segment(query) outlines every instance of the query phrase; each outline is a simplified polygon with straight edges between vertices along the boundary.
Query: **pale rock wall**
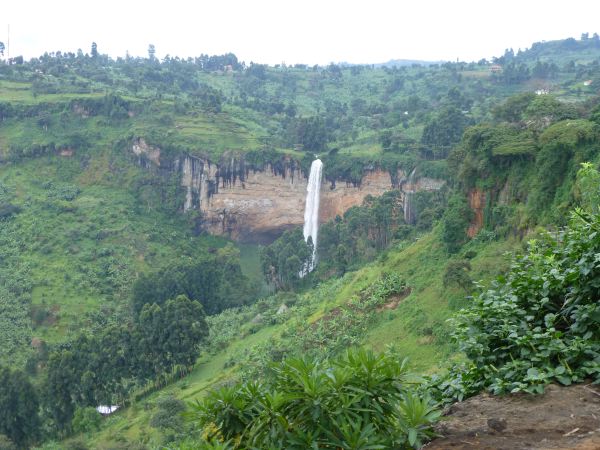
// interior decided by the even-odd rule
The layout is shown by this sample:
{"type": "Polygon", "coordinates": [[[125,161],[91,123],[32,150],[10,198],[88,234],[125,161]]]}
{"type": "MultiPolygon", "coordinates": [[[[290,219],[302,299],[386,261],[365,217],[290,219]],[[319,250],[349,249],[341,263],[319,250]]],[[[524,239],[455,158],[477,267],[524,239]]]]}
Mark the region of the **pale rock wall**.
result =
{"type": "Polygon", "coordinates": [[[133,142],[132,149],[133,153],[140,158],[143,156],[145,157],[157,166],[160,166],[160,157],[161,153],[159,148],[150,145],[142,138],[138,138],[133,142]]]}
{"type": "MultiPolygon", "coordinates": [[[[275,174],[268,166],[264,172],[249,172],[243,182],[239,181],[226,186],[219,186],[218,191],[212,194],[208,200],[200,204],[207,231],[213,234],[226,235],[240,241],[269,242],[286,230],[303,225],[307,180],[300,170],[287,171],[285,176],[275,174]]],[[[389,172],[376,169],[366,172],[359,187],[345,182],[332,184],[324,181],[321,190],[320,208],[319,213],[321,223],[334,219],[337,215],[342,216],[351,207],[361,205],[367,196],[377,197],[388,191],[399,187],[405,193],[405,173],[399,172],[397,177],[399,186],[395,186],[389,172]]],[[[412,192],[441,189],[445,181],[424,178],[416,180],[410,187],[412,192]]]]}
{"type": "Polygon", "coordinates": [[[300,170],[287,170],[284,175],[278,175],[272,172],[271,167],[267,167],[264,171],[249,171],[243,181],[238,180],[229,184],[218,186],[218,190],[200,204],[205,226],[210,233],[220,235],[227,235],[237,240],[246,241],[268,242],[285,230],[303,224],[304,212],[304,204],[306,195],[307,181],[300,170]]]}
{"type": "MultiPolygon", "coordinates": [[[[249,172],[244,181],[225,186],[220,186],[217,193],[213,194],[207,202],[200,205],[207,229],[211,234],[226,235],[238,240],[249,240],[257,242],[270,242],[284,230],[303,225],[307,180],[300,170],[289,171],[283,176],[274,174],[269,166],[262,172],[249,172]]],[[[342,216],[350,207],[361,205],[367,195],[378,196],[394,188],[389,173],[381,170],[373,170],[365,174],[360,186],[354,186],[349,183],[336,183],[334,187],[328,181],[322,185],[319,215],[321,224],[338,216],[342,216]]]]}
{"type": "MultiPolygon", "coordinates": [[[[271,166],[266,166],[263,171],[245,170],[242,177],[225,181],[219,177],[219,166],[205,159],[188,155],[174,162],[173,169],[181,173],[181,186],[187,190],[183,211],[201,210],[204,229],[212,234],[225,235],[240,241],[271,242],[285,230],[303,225],[307,180],[301,170],[288,167],[284,173],[276,173],[271,166]]],[[[395,183],[387,170],[373,169],[366,172],[359,187],[343,182],[332,183],[324,181],[321,189],[320,214],[321,224],[342,215],[351,207],[361,205],[368,195],[376,197],[390,190],[399,188],[403,193],[440,189],[445,181],[426,178],[414,178],[409,181],[403,171],[398,171],[395,183]]],[[[160,149],[150,146],[142,139],[136,139],[131,149],[141,160],[142,156],[160,167],[160,149]]]]}
{"type": "Polygon", "coordinates": [[[364,199],[369,195],[376,197],[394,188],[389,172],[380,170],[374,170],[366,173],[363,178],[360,186],[356,187],[349,183],[337,183],[333,189],[328,182],[321,190],[320,219],[322,223],[335,218],[338,215],[342,216],[349,208],[362,204],[364,199]]]}

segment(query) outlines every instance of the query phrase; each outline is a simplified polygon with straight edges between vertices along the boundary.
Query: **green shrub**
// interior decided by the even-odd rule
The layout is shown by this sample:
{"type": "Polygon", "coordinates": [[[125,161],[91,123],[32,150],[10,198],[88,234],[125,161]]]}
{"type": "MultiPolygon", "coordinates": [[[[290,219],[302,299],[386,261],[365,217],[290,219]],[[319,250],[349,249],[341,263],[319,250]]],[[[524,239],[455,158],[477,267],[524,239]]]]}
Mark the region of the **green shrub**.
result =
{"type": "Polygon", "coordinates": [[[462,246],[468,240],[467,230],[472,214],[472,212],[468,205],[464,196],[457,194],[450,198],[447,209],[442,219],[442,239],[449,253],[455,253],[459,251],[462,246]]]}
{"type": "Polygon", "coordinates": [[[70,441],[66,444],[66,450],[88,450],[89,448],[84,441],[85,440],[79,439],[75,439],[70,441]]]}
{"type": "Polygon", "coordinates": [[[53,199],[65,201],[71,201],[75,199],[80,193],[80,189],[76,186],[71,184],[65,183],[45,182],[42,187],[47,190],[47,194],[50,199],[53,199]]]}
{"type": "Polygon", "coordinates": [[[453,324],[455,328],[454,338],[470,361],[465,367],[454,367],[446,377],[434,378],[433,384],[444,400],[459,399],[487,388],[495,393],[517,392],[542,393],[546,384],[556,382],[566,385],[590,379],[600,383],[600,305],[597,301],[600,287],[600,214],[575,210],[568,227],[553,233],[545,233],[541,239],[530,241],[528,251],[523,255],[515,258],[507,275],[498,278],[491,288],[475,296],[470,307],[458,313],[453,324]]]}
{"type": "Polygon", "coordinates": [[[7,437],[3,434],[0,434],[0,450],[17,450],[17,448],[15,444],[7,437]]]}
{"type": "Polygon", "coordinates": [[[101,414],[93,407],[87,407],[83,408],[76,409],[72,422],[73,430],[77,433],[83,433],[90,432],[98,430],[101,424],[102,418],[101,414]]]}
{"type": "Polygon", "coordinates": [[[469,275],[472,266],[468,260],[451,260],[446,266],[443,278],[443,285],[445,288],[453,286],[457,287],[465,291],[469,292],[473,283],[469,275]]]}
{"type": "Polygon", "coordinates": [[[19,213],[22,209],[20,207],[9,203],[0,203],[0,220],[7,219],[14,215],[19,213]]]}
{"type": "Polygon", "coordinates": [[[186,408],[184,402],[171,395],[159,398],[157,404],[158,411],[153,416],[150,422],[150,426],[164,430],[167,429],[177,431],[181,430],[183,423],[182,417],[181,415],[186,408]]]}
{"type": "Polygon", "coordinates": [[[418,398],[412,393],[404,363],[391,354],[377,354],[364,350],[352,350],[333,360],[290,359],[272,366],[273,380],[265,382],[251,381],[213,391],[207,398],[193,407],[192,418],[202,426],[208,439],[230,440],[235,443],[234,448],[282,448],[291,449],[324,448],[380,449],[387,448],[419,448],[423,442],[433,436],[431,426],[440,415],[428,397],[418,398]]]}

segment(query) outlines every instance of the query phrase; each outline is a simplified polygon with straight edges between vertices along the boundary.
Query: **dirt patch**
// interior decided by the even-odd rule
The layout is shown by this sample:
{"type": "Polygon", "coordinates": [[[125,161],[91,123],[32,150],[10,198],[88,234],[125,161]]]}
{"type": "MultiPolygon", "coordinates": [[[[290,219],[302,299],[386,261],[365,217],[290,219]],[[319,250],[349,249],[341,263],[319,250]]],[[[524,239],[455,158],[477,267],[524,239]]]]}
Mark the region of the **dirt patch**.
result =
{"type": "Polygon", "coordinates": [[[544,394],[535,396],[520,394],[497,397],[486,394],[482,394],[452,406],[447,416],[437,426],[437,432],[444,437],[435,440],[426,446],[427,450],[455,449],[460,450],[518,450],[522,449],[535,450],[600,450],[600,387],[592,385],[580,385],[565,387],[550,384],[544,394]]]}
{"type": "Polygon", "coordinates": [[[392,310],[396,309],[403,300],[411,294],[411,288],[407,288],[398,295],[394,295],[390,297],[387,303],[377,308],[377,312],[382,312],[388,310],[392,310]]]}

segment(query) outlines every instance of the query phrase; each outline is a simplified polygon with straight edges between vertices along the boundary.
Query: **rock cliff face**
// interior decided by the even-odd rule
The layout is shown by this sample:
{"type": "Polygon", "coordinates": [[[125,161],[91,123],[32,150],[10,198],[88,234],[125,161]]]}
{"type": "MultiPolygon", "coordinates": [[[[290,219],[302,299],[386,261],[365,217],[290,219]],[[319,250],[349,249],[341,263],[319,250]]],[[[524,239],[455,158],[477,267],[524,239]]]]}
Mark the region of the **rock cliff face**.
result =
{"type": "Polygon", "coordinates": [[[485,192],[479,189],[471,189],[468,194],[468,199],[469,205],[473,212],[473,218],[471,222],[467,231],[467,235],[471,238],[475,236],[483,226],[484,220],[484,210],[486,202],[486,196],[485,192]]]}
{"type": "Polygon", "coordinates": [[[134,141],[132,147],[133,153],[137,156],[139,161],[141,165],[144,165],[143,162],[149,161],[156,165],[156,166],[160,166],[160,149],[159,149],[148,144],[146,142],[143,138],[139,138],[134,141]]]}
{"type": "MultiPolygon", "coordinates": [[[[273,240],[285,230],[303,224],[304,204],[306,194],[307,180],[299,169],[286,169],[283,174],[276,174],[270,165],[263,171],[249,171],[243,180],[235,180],[230,183],[220,183],[217,190],[208,197],[201,195],[201,202],[191,206],[202,210],[205,228],[212,234],[229,236],[237,240],[246,241],[267,242],[273,240]]],[[[212,179],[209,174],[206,179],[212,179]]]]}
{"type": "MultiPolygon", "coordinates": [[[[188,155],[172,163],[173,168],[181,173],[181,186],[187,191],[183,210],[199,210],[202,214],[204,228],[212,234],[228,236],[239,241],[256,242],[270,242],[286,230],[303,224],[307,179],[296,164],[288,164],[277,168],[267,165],[261,170],[245,168],[242,163],[233,160],[220,166],[205,159],[188,155]]],[[[321,191],[320,210],[320,219],[322,223],[341,215],[351,207],[361,205],[366,196],[379,196],[392,189],[399,188],[403,192],[441,189],[444,181],[415,177],[409,182],[405,173],[399,170],[394,184],[389,172],[375,169],[366,172],[359,187],[343,182],[330,183],[324,181],[321,191]]],[[[160,150],[149,146],[141,139],[134,142],[132,149],[143,165],[149,161],[156,166],[160,166],[160,150]]]]}

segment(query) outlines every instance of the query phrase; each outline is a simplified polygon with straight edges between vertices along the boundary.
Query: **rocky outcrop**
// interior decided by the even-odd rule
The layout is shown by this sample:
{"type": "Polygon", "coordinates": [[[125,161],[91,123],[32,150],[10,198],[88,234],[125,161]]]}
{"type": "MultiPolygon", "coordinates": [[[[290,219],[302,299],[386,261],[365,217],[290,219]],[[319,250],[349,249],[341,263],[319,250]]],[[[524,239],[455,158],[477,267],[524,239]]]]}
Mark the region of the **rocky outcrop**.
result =
{"type": "Polygon", "coordinates": [[[342,216],[349,208],[362,204],[363,200],[369,195],[374,196],[380,196],[385,192],[394,188],[389,172],[377,169],[366,172],[359,186],[355,186],[350,183],[334,183],[336,185],[324,186],[321,191],[320,218],[321,223],[333,219],[338,215],[342,216]]]}
{"type": "MultiPolygon", "coordinates": [[[[294,170],[288,169],[284,174],[275,174],[269,165],[264,171],[249,171],[243,181],[239,180],[224,186],[222,185],[205,200],[198,205],[203,214],[206,230],[213,234],[226,235],[240,241],[269,242],[276,238],[285,230],[303,225],[307,180],[299,169],[294,170]]],[[[388,191],[398,187],[406,194],[403,185],[395,186],[389,172],[377,169],[366,172],[360,184],[356,186],[351,183],[339,182],[333,184],[325,182],[321,189],[321,194],[319,215],[321,224],[343,214],[351,207],[361,205],[367,196],[379,196],[388,191]]],[[[421,182],[416,182],[412,187],[415,191],[441,189],[443,181],[425,179],[421,182]]],[[[404,180],[406,176],[402,172],[398,174],[398,180],[404,180]]]]}
{"type": "Polygon", "coordinates": [[[216,192],[217,186],[216,175],[218,171],[217,166],[205,160],[189,156],[185,156],[181,162],[177,160],[174,167],[179,168],[181,175],[181,184],[186,190],[186,195],[185,202],[183,206],[184,212],[193,209],[201,209],[201,206],[206,206],[211,195],[216,192]]]}
{"type": "Polygon", "coordinates": [[[148,160],[157,166],[160,166],[160,158],[161,154],[159,148],[150,145],[142,138],[138,138],[133,142],[132,149],[133,152],[137,157],[142,166],[148,160]]]}
{"type": "Polygon", "coordinates": [[[473,212],[473,217],[471,222],[467,231],[467,235],[471,238],[475,236],[483,226],[484,222],[484,210],[486,202],[486,195],[484,191],[480,189],[475,188],[470,190],[468,194],[468,201],[469,205],[473,212]]]}
{"type": "MultiPolygon", "coordinates": [[[[246,167],[243,161],[232,158],[216,164],[204,158],[187,155],[169,164],[162,164],[180,172],[181,185],[186,191],[184,211],[199,210],[202,215],[203,228],[212,234],[224,235],[240,241],[261,242],[271,242],[284,231],[303,224],[307,179],[297,163],[290,160],[274,167],[268,164],[260,169],[246,167]]],[[[362,204],[367,195],[378,196],[397,187],[403,192],[441,189],[445,181],[415,177],[409,184],[405,172],[399,170],[394,178],[387,171],[373,169],[366,171],[359,186],[343,182],[324,182],[321,189],[320,214],[321,223],[342,215],[350,208],[362,204]]],[[[149,161],[156,166],[160,166],[160,149],[151,146],[141,139],[137,139],[131,149],[140,159],[141,166],[149,161]]]]}

